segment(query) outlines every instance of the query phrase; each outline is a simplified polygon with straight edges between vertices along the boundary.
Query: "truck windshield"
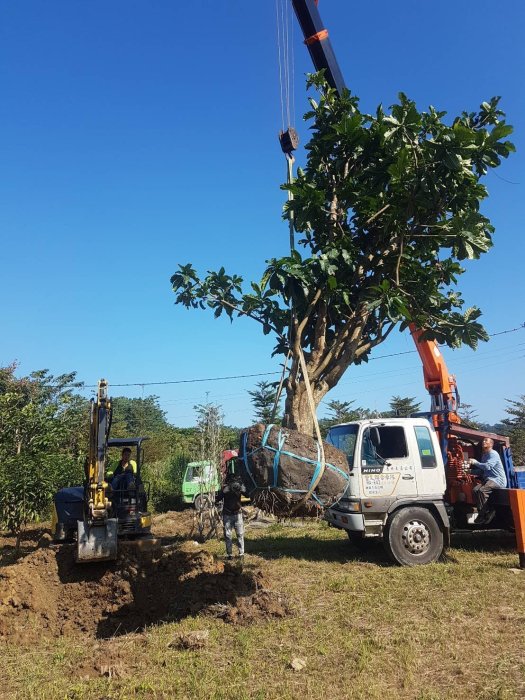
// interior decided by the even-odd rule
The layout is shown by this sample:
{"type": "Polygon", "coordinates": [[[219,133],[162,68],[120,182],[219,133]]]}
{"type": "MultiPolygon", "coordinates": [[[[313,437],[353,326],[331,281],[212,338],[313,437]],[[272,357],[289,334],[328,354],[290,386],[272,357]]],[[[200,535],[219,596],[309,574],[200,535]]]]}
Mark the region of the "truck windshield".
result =
{"type": "Polygon", "coordinates": [[[356,441],[359,426],[356,424],[348,424],[330,428],[327,436],[326,441],[342,451],[346,454],[349,466],[351,469],[353,466],[356,441]]]}
{"type": "Polygon", "coordinates": [[[200,464],[195,464],[193,465],[188,465],[185,480],[188,481],[194,481],[207,480],[212,477],[212,466],[207,464],[204,465],[200,464]]]}

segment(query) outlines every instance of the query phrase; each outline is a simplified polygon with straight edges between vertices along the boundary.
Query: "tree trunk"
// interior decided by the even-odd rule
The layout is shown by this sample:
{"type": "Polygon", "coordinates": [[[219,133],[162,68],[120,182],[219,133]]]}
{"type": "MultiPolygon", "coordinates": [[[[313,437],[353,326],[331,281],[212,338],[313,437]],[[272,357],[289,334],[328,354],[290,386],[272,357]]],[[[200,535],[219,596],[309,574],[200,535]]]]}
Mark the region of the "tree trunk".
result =
{"type": "MultiPolygon", "coordinates": [[[[302,433],[309,436],[315,436],[314,422],[305,384],[301,381],[296,383],[295,388],[288,387],[285,405],[285,411],[283,421],[283,426],[302,433]]],[[[328,386],[325,390],[312,388],[316,410],[322,398],[328,393],[328,386]]]]}

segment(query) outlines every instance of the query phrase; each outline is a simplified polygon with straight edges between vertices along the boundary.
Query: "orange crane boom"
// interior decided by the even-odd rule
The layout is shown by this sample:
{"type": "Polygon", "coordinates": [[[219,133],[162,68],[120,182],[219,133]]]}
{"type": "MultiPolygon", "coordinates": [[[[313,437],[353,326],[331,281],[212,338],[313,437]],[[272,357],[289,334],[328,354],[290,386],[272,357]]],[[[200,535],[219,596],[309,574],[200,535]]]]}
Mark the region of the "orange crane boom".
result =
{"type": "Polygon", "coordinates": [[[442,354],[436,341],[422,339],[423,331],[418,329],[411,322],[409,329],[422,363],[425,386],[431,397],[431,411],[433,415],[435,424],[440,423],[439,419],[444,413],[448,413],[448,421],[452,423],[460,423],[461,421],[457,413],[459,405],[459,398],[455,376],[450,374],[442,354]]]}

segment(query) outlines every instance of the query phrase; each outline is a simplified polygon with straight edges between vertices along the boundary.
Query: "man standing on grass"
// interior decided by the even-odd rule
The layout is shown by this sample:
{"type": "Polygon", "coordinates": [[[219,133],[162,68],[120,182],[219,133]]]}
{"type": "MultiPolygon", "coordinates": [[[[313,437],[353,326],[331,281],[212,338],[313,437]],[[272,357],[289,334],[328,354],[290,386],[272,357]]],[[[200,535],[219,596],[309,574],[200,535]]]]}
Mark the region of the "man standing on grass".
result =
{"type": "Polygon", "coordinates": [[[223,513],[222,513],[227,557],[230,561],[233,557],[233,551],[232,532],[235,528],[239,553],[239,557],[242,559],[244,555],[244,525],[241,507],[241,496],[247,492],[239,477],[234,474],[230,474],[226,477],[224,485],[217,497],[218,502],[223,501],[223,513]]]}
{"type": "Polygon", "coordinates": [[[480,462],[474,459],[469,459],[469,463],[473,468],[473,472],[482,479],[482,484],[478,484],[473,490],[477,503],[478,515],[475,521],[476,524],[489,524],[495,515],[494,511],[490,512],[486,507],[488,499],[494,489],[505,488],[507,484],[506,475],[499,455],[493,448],[494,443],[492,439],[487,437],[482,440],[482,457],[480,462]]]}

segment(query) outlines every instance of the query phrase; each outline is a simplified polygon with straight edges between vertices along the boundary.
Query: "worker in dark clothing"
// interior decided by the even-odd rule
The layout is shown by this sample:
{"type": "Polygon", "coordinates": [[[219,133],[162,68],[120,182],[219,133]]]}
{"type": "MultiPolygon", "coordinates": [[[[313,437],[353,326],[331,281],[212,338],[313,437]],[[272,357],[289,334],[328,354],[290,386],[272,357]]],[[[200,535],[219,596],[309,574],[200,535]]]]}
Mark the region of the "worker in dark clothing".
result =
{"type": "Polygon", "coordinates": [[[223,488],[219,493],[216,500],[223,503],[223,521],[227,558],[232,559],[233,554],[232,531],[235,530],[240,558],[244,557],[244,525],[241,507],[241,496],[247,492],[239,477],[233,474],[229,474],[226,478],[223,488]]]}

